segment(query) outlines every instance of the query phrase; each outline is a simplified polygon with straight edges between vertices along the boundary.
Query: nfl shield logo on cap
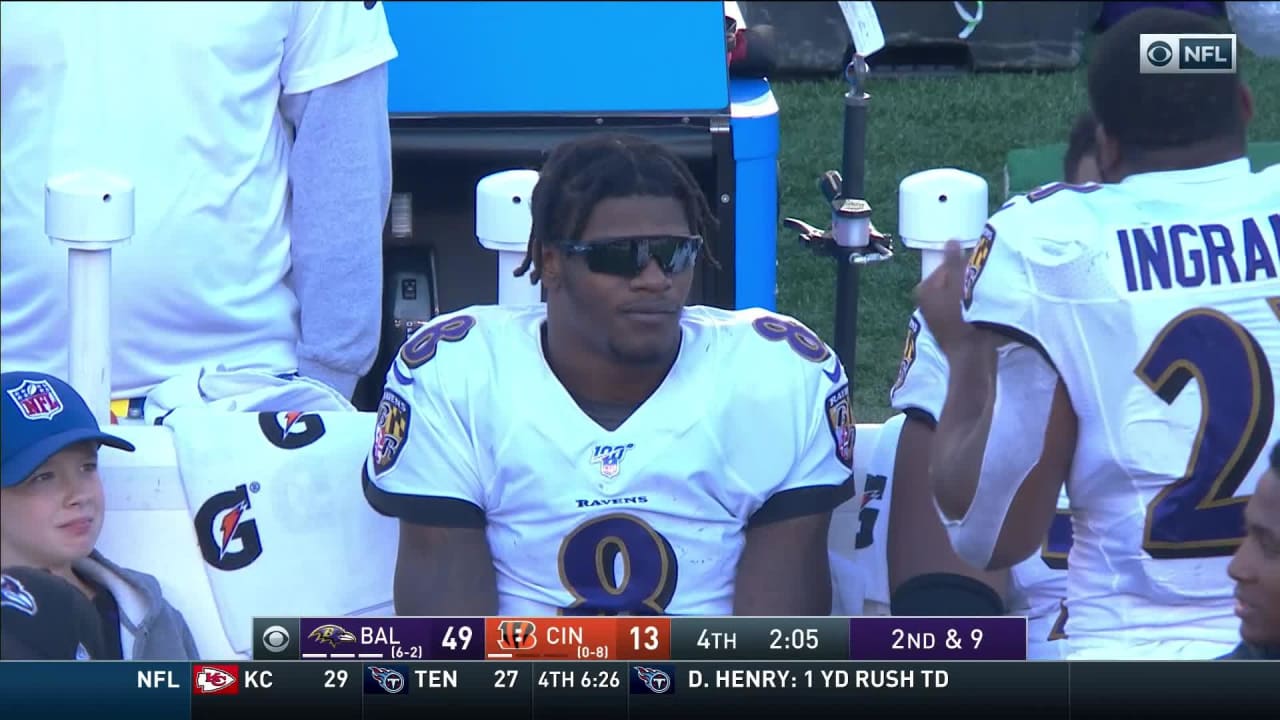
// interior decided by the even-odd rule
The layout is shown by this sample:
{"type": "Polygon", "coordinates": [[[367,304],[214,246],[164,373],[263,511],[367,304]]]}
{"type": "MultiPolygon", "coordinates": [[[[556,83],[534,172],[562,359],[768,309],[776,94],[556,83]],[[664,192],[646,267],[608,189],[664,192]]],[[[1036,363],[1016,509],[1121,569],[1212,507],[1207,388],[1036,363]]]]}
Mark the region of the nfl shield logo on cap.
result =
{"type": "Polygon", "coordinates": [[[63,403],[50,383],[44,380],[25,380],[18,386],[7,391],[8,395],[18,407],[23,417],[29,420],[51,419],[64,409],[63,403]]]}

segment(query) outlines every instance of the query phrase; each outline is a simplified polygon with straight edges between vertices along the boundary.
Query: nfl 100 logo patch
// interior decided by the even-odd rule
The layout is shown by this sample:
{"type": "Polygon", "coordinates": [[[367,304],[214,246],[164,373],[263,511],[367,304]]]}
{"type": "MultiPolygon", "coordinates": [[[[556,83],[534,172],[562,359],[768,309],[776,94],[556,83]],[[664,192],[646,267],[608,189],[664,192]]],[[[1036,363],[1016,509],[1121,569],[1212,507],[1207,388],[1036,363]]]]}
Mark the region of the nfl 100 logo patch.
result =
{"type": "Polygon", "coordinates": [[[600,474],[607,478],[615,478],[620,472],[620,465],[626,453],[633,448],[634,444],[624,445],[601,445],[595,446],[590,460],[591,464],[600,464],[600,474]]]}
{"type": "Polygon", "coordinates": [[[16,388],[8,390],[7,394],[18,407],[23,416],[28,420],[51,419],[64,410],[64,405],[51,384],[44,380],[26,380],[16,388]]]}

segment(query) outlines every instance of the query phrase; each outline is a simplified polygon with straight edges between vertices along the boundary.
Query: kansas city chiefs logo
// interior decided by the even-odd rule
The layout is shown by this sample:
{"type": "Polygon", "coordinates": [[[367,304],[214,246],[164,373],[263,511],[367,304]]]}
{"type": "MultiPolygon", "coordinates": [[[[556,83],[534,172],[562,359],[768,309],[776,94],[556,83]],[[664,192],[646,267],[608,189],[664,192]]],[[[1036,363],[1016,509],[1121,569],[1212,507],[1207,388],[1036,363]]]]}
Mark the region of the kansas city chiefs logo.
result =
{"type": "Polygon", "coordinates": [[[194,669],[194,689],[197,694],[229,694],[238,692],[236,672],[239,668],[232,666],[197,665],[194,669]]]}

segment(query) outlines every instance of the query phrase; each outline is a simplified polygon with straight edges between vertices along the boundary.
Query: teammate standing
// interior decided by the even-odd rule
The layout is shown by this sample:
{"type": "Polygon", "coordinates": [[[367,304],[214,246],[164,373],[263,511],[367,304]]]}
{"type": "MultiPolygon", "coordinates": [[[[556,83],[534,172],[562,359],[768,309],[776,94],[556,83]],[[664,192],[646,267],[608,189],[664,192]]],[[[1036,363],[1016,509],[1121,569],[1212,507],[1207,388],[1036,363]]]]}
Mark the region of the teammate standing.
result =
{"type": "Polygon", "coordinates": [[[397,55],[380,4],[346,1],[222,3],[4,2],[0,9],[3,122],[2,238],[3,294],[0,298],[3,368],[66,375],[68,358],[67,251],[50,243],[44,232],[44,190],[48,178],[89,169],[123,175],[136,187],[136,232],[131,242],[112,251],[112,395],[120,416],[141,417],[143,398],[164,381],[205,371],[260,371],[268,383],[299,374],[350,398],[358,378],[372,364],[380,334],[382,233],[391,183],[386,63],[397,55]]]}
{"type": "Polygon", "coordinates": [[[836,355],[808,329],[788,317],[757,310],[735,312],[700,306],[687,307],[695,263],[715,222],[702,193],[684,162],[661,146],[629,136],[589,135],[557,147],[544,166],[532,198],[532,233],[525,269],[545,288],[546,304],[520,308],[482,306],[441,317],[407,341],[389,373],[372,451],[364,469],[365,494],[374,509],[402,520],[394,599],[401,614],[732,614],[821,615],[830,613],[831,587],[826,547],[830,514],[851,471],[854,427],[847,377],[836,355]]]}
{"type": "Polygon", "coordinates": [[[1099,123],[1098,160],[1105,186],[1054,187],[1022,197],[994,215],[967,266],[954,243],[942,268],[922,284],[919,302],[949,363],[948,395],[933,442],[932,482],[945,525],[959,555],[978,567],[1007,567],[1032,554],[1044,540],[1064,481],[1070,497],[1074,534],[1069,566],[1067,643],[1072,658],[1211,658],[1229,651],[1235,642],[1234,601],[1226,563],[1245,535],[1244,506],[1266,464],[1264,449],[1275,440],[1275,377],[1280,369],[1280,166],[1254,174],[1245,155],[1245,126],[1252,112],[1251,98],[1237,76],[1224,74],[1142,74],[1140,34],[1213,33],[1215,23],[1185,12],[1149,8],[1126,17],[1102,37],[1088,72],[1090,102],[1099,123]]]}

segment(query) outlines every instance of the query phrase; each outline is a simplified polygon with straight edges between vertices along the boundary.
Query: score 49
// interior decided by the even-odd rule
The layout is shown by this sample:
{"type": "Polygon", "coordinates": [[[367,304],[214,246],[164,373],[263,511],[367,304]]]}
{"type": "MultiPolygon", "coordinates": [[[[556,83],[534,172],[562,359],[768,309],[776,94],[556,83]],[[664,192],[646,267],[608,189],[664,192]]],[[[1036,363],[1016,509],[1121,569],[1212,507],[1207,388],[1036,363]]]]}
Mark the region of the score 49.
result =
{"type": "MultiPolygon", "coordinates": [[[[897,650],[932,649],[939,649],[937,635],[930,631],[908,631],[895,627],[892,631],[893,640],[892,649],[897,650]]],[[[976,650],[980,648],[984,635],[982,628],[972,628],[965,636],[953,628],[946,630],[946,635],[942,638],[943,648],[950,650],[976,650]]]]}

